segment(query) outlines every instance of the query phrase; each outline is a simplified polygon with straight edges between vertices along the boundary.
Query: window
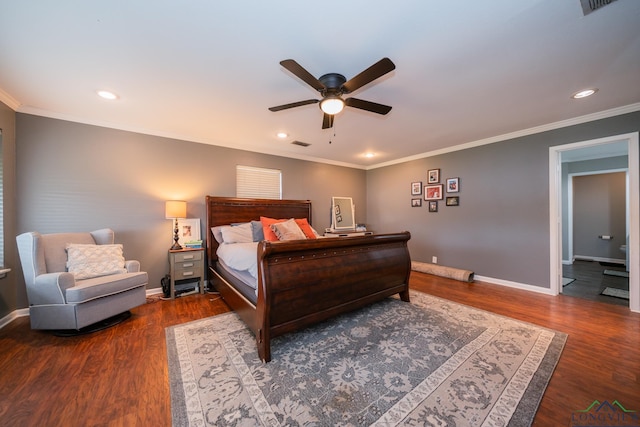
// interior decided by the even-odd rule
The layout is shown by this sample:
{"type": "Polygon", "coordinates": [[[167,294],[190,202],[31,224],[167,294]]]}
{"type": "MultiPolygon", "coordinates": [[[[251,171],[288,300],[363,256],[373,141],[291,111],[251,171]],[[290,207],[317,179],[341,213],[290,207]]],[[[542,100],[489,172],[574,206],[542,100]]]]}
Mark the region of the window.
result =
{"type": "Polygon", "coordinates": [[[237,197],[248,198],[282,199],[282,182],[280,170],[251,167],[238,165],[236,168],[237,186],[236,192],[237,197]]]}
{"type": "Polygon", "coordinates": [[[4,265],[4,222],[3,199],[3,152],[2,135],[2,131],[0,128],[0,270],[4,265]]]}

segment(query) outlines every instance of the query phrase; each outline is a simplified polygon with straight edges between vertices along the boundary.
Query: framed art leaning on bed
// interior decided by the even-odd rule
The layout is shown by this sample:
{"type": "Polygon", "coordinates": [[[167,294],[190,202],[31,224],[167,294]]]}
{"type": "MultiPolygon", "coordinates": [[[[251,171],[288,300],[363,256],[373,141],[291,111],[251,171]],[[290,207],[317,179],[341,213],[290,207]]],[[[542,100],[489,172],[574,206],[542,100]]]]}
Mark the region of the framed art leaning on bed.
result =
{"type": "Polygon", "coordinates": [[[411,264],[407,243],[410,238],[410,232],[362,236],[322,238],[312,229],[311,202],[307,200],[278,200],[230,198],[206,196],[207,219],[206,238],[207,267],[210,281],[225,301],[244,321],[255,336],[259,356],[264,362],[271,359],[271,339],[397,294],[405,301],[409,301],[408,283],[411,264]],[[283,226],[288,222],[300,237],[284,241],[267,234],[279,224],[283,226]],[[240,257],[236,251],[245,252],[240,257]]]}

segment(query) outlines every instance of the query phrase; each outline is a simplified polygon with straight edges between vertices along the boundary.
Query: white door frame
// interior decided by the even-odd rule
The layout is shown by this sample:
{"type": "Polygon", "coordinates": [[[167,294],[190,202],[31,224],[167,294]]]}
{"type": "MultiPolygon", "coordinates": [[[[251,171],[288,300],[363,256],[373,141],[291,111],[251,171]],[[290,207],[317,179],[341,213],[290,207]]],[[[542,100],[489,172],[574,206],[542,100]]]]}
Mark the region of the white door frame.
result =
{"type": "Polygon", "coordinates": [[[550,249],[550,290],[552,294],[559,295],[562,284],[562,228],[561,153],[565,151],[626,140],[628,145],[629,190],[629,241],[627,247],[629,258],[629,276],[630,298],[629,306],[631,311],[640,312],[640,195],[639,132],[625,134],[562,145],[549,147],[549,185],[550,249]]]}

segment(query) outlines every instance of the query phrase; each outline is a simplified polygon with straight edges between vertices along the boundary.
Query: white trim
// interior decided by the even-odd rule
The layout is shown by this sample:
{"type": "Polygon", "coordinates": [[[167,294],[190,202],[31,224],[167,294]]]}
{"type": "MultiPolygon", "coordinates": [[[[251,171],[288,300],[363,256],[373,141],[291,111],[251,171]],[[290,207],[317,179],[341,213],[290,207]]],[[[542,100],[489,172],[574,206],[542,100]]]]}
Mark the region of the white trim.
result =
{"type": "Polygon", "coordinates": [[[364,169],[369,170],[434,156],[495,143],[507,140],[571,126],[620,115],[634,112],[640,110],[640,103],[629,105],[582,116],[539,126],[492,137],[432,151],[369,166],[364,169]]]}
{"type": "Polygon", "coordinates": [[[164,292],[161,287],[157,287],[159,288],[146,289],[146,295],[147,297],[159,294],[161,294],[164,292]]]}
{"type": "Polygon", "coordinates": [[[562,201],[562,192],[560,187],[562,182],[561,161],[561,156],[556,147],[549,147],[549,195],[550,243],[550,269],[549,288],[552,295],[559,295],[562,279],[562,217],[561,213],[562,201]]]}
{"type": "Polygon", "coordinates": [[[502,286],[539,293],[547,295],[555,295],[550,289],[532,285],[500,279],[483,276],[475,275],[474,278],[474,282],[485,282],[502,286]]]}
{"type": "Polygon", "coordinates": [[[10,323],[14,320],[20,317],[30,316],[29,315],[29,311],[28,307],[23,309],[19,309],[12,312],[7,315],[1,319],[0,320],[0,329],[1,329],[10,323]]]}
{"type": "Polygon", "coordinates": [[[575,255],[572,260],[583,260],[597,262],[603,262],[621,264],[619,265],[624,266],[624,264],[625,260],[623,259],[614,258],[600,257],[589,256],[575,255]]]}
{"type": "Polygon", "coordinates": [[[639,133],[637,132],[629,137],[629,206],[630,206],[629,213],[630,218],[629,229],[630,234],[627,249],[629,256],[629,264],[630,309],[635,312],[640,312],[640,211],[640,190],[639,186],[640,178],[640,146],[639,133]]]}
{"type": "Polygon", "coordinates": [[[550,231],[550,290],[555,296],[561,291],[561,276],[562,272],[561,261],[562,230],[561,223],[561,194],[560,187],[561,181],[560,170],[561,152],[573,149],[604,144],[626,140],[628,145],[629,203],[629,242],[627,249],[629,256],[629,276],[630,298],[629,307],[631,311],[640,312],[640,244],[640,184],[639,180],[640,174],[640,165],[638,161],[640,153],[638,132],[625,134],[551,147],[549,149],[549,209],[550,231]]]}
{"type": "MultiPolygon", "coordinates": [[[[22,309],[18,309],[10,313],[1,319],[0,320],[0,329],[1,329],[10,323],[14,320],[20,317],[24,317],[29,316],[29,308],[24,308],[22,309]]],[[[157,287],[159,288],[146,289],[146,297],[164,293],[161,287],[157,287]]]]}

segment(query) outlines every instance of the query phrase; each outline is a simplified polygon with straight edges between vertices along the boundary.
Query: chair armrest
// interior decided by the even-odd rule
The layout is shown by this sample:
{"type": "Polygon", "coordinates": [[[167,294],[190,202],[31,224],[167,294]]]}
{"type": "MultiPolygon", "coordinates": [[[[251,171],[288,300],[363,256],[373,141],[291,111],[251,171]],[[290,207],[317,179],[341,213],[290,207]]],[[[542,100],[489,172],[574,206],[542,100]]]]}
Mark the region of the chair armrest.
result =
{"type": "Polygon", "coordinates": [[[139,261],[135,260],[129,260],[125,261],[125,269],[130,273],[140,272],[140,265],[139,261]]]}
{"type": "Polygon", "coordinates": [[[75,278],[72,273],[64,272],[48,273],[36,276],[33,285],[27,285],[27,292],[30,305],[57,304],[66,304],[65,293],[66,289],[75,286],[75,278]]]}

